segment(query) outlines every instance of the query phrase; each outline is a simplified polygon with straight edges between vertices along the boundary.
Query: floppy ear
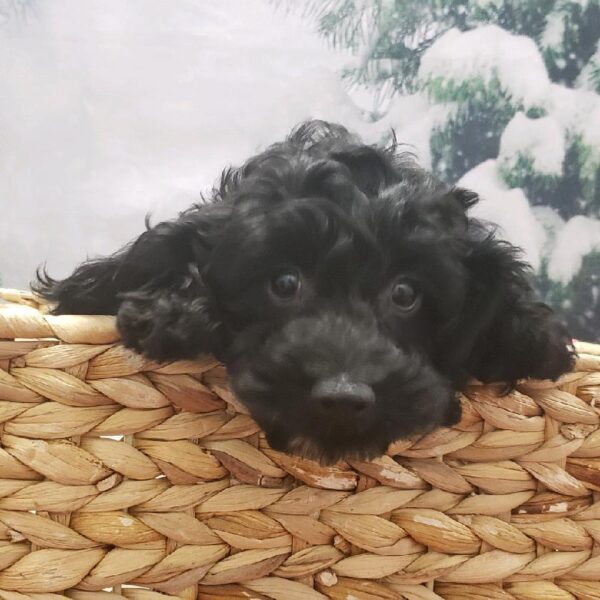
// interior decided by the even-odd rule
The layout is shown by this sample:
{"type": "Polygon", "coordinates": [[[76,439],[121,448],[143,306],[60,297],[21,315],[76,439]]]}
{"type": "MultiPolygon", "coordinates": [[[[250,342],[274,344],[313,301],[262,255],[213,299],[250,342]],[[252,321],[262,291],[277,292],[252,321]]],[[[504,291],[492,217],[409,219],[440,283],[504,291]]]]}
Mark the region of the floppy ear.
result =
{"type": "Polygon", "coordinates": [[[529,267],[519,257],[519,250],[507,242],[497,239],[483,228],[477,221],[471,220],[469,226],[468,253],[465,264],[469,279],[466,303],[456,334],[458,344],[456,355],[463,360],[463,367],[468,374],[484,382],[503,382],[512,386],[521,378],[555,379],[572,368],[574,356],[572,341],[566,329],[555,313],[547,306],[537,300],[528,281],[529,267]]]}
{"type": "Polygon", "coordinates": [[[111,256],[86,262],[79,266],[72,275],[63,280],[55,280],[39,272],[33,288],[38,294],[56,304],[54,314],[117,314],[117,322],[124,344],[153,359],[161,361],[192,358],[203,352],[217,353],[220,349],[221,325],[212,313],[209,290],[202,278],[211,250],[211,233],[223,223],[225,207],[219,204],[196,207],[182,214],[178,220],[159,224],[150,228],[128,246],[111,256]]]}

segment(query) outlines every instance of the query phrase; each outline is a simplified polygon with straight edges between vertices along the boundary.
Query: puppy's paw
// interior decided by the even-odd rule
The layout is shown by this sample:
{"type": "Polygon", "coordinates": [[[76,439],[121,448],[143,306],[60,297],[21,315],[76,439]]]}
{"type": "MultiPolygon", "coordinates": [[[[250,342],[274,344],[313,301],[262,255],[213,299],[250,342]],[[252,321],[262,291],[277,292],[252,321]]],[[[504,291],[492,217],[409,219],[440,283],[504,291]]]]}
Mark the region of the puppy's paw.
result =
{"type": "Polygon", "coordinates": [[[522,314],[516,314],[504,324],[505,328],[491,337],[499,340],[499,343],[491,347],[475,375],[479,379],[485,383],[504,382],[510,388],[514,387],[518,380],[527,378],[556,380],[562,375],[570,371],[574,367],[575,353],[570,336],[564,326],[547,306],[537,303],[528,306],[522,314]]]}
{"type": "Polygon", "coordinates": [[[449,404],[445,413],[442,425],[447,427],[451,427],[457,424],[461,420],[462,416],[462,406],[460,400],[456,396],[449,404]]]}
{"type": "Polygon", "coordinates": [[[128,295],[120,306],[117,317],[117,326],[121,334],[124,345],[153,360],[163,362],[194,357],[199,353],[195,346],[195,334],[192,310],[194,302],[188,303],[174,295],[168,293],[156,294],[137,294],[128,295]]]}
{"type": "Polygon", "coordinates": [[[562,375],[574,369],[575,353],[571,339],[565,327],[555,319],[548,319],[538,332],[535,343],[531,349],[531,365],[530,372],[523,375],[531,378],[556,380],[562,375]]]}

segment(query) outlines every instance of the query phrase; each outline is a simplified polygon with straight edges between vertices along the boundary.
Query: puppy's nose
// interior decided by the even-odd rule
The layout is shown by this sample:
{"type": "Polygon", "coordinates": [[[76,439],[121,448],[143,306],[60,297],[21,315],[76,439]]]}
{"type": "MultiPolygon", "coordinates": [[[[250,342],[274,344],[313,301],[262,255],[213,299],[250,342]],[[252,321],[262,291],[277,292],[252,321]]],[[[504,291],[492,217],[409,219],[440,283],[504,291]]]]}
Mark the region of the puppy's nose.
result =
{"type": "Polygon", "coordinates": [[[363,411],[375,403],[375,394],[372,388],[366,384],[354,381],[346,374],[342,374],[337,376],[321,380],[314,385],[311,395],[314,401],[318,403],[320,409],[327,413],[340,415],[359,413],[363,411]]]}

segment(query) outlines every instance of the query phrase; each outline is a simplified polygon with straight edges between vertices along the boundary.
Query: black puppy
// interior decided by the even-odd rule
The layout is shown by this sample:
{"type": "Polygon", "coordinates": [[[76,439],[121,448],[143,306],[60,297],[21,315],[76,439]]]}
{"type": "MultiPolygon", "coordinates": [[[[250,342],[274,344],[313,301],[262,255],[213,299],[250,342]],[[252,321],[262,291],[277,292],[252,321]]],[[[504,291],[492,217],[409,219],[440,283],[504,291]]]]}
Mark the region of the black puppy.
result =
{"type": "Polygon", "coordinates": [[[39,274],[35,290],[56,304],[56,313],[115,314],[125,344],[155,360],[168,361],[212,352],[226,363],[234,389],[266,433],[271,446],[328,462],[345,457],[372,457],[382,453],[393,440],[457,422],[461,413],[455,392],[470,378],[513,385],[520,377],[556,378],[570,369],[574,356],[569,335],[549,308],[535,300],[527,280],[527,268],[512,245],[496,238],[492,230],[466,214],[478,197],[470,191],[445,185],[417,166],[408,154],[365,145],[339,125],[312,120],[300,126],[286,139],[247,161],[241,168],[226,171],[210,199],[182,213],[177,220],[157,224],[115,255],[81,264],[71,276],[61,282],[39,274]]]}

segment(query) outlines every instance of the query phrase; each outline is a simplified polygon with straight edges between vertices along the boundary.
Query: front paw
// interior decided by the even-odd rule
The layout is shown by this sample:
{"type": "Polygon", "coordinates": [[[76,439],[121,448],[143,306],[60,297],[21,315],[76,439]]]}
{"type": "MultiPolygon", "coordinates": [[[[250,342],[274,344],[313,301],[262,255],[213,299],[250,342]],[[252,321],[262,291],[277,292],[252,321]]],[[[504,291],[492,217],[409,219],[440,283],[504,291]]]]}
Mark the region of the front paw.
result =
{"type": "Polygon", "coordinates": [[[545,379],[556,380],[561,376],[573,369],[576,356],[572,341],[565,327],[559,322],[551,319],[540,332],[537,342],[532,349],[532,364],[531,371],[527,376],[537,379],[545,379]]]}
{"type": "Polygon", "coordinates": [[[490,346],[480,359],[479,365],[472,375],[484,383],[505,383],[508,389],[513,388],[521,379],[545,379],[556,380],[564,374],[572,370],[576,357],[571,338],[566,329],[549,308],[541,304],[533,304],[526,311],[503,323],[503,326],[490,334],[490,346]]]}
{"type": "Polygon", "coordinates": [[[117,326],[121,335],[123,344],[150,359],[159,362],[166,362],[186,358],[193,358],[196,354],[193,345],[194,339],[189,307],[179,299],[165,295],[159,295],[138,293],[128,295],[120,306],[117,317],[117,326]]]}
{"type": "Polygon", "coordinates": [[[456,395],[449,404],[446,410],[443,421],[442,420],[442,425],[446,427],[451,427],[459,423],[462,417],[462,405],[460,401],[456,395]]]}

